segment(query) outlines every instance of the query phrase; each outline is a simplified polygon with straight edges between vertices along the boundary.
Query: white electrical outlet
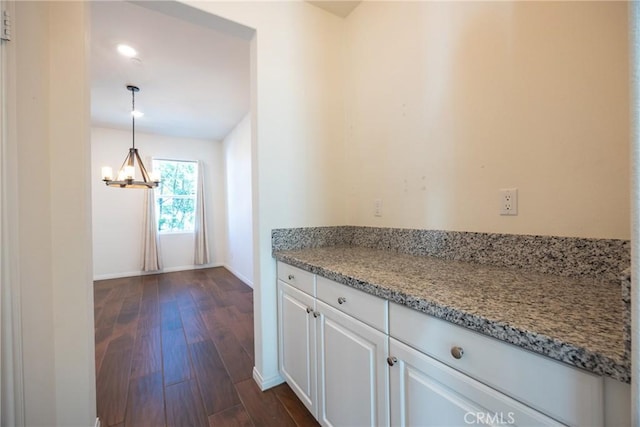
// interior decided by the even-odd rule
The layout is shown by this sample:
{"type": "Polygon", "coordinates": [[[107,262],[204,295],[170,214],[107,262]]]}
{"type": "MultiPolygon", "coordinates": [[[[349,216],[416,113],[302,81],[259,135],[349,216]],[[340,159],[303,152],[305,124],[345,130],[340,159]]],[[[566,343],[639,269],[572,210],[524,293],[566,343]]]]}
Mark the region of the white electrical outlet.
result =
{"type": "Polygon", "coordinates": [[[500,215],[518,215],[518,192],[517,188],[508,188],[506,189],[500,189],[500,215]]]}
{"type": "Polygon", "coordinates": [[[375,199],[374,202],[374,216],[377,217],[382,217],[382,200],[380,199],[375,199]]]}

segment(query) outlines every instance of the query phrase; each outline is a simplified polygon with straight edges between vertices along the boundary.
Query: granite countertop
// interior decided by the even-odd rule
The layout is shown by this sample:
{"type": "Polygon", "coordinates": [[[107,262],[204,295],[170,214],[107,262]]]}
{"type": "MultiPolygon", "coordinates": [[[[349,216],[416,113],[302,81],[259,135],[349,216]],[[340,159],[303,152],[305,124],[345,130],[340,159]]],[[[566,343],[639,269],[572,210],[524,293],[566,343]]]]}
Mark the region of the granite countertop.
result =
{"type": "Polygon", "coordinates": [[[620,282],[585,278],[570,278],[524,270],[418,256],[354,246],[335,246],[273,252],[276,259],[346,285],[409,307],[580,368],[626,382],[630,382],[630,367],[625,351],[625,339],[623,333],[625,319],[620,282]]]}

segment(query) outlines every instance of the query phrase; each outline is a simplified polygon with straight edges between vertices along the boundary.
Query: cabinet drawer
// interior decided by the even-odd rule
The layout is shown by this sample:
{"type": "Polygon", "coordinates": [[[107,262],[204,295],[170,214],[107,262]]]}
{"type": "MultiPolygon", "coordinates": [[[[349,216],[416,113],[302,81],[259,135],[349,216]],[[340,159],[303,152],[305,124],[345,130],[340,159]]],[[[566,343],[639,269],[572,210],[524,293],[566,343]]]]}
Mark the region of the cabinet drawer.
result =
{"type": "Polygon", "coordinates": [[[591,426],[603,425],[603,382],[601,377],[597,376],[548,358],[452,324],[401,305],[391,303],[389,317],[391,336],[472,377],[568,425],[591,426]],[[454,347],[462,348],[463,352],[460,358],[455,358],[452,353],[454,347]]]}
{"type": "Polygon", "coordinates": [[[533,426],[549,426],[558,427],[563,426],[559,422],[529,407],[414,349],[391,338],[389,345],[390,354],[395,358],[390,370],[391,425],[401,427],[441,427],[447,425],[486,425],[533,426]]]}
{"type": "Polygon", "coordinates": [[[327,279],[322,277],[318,277],[317,282],[317,297],[321,300],[333,307],[383,332],[388,333],[388,302],[385,300],[350,287],[327,279]]]}
{"type": "Polygon", "coordinates": [[[314,296],[316,295],[315,282],[315,275],[303,270],[278,261],[277,266],[277,274],[279,279],[288,284],[310,295],[314,296]]]}

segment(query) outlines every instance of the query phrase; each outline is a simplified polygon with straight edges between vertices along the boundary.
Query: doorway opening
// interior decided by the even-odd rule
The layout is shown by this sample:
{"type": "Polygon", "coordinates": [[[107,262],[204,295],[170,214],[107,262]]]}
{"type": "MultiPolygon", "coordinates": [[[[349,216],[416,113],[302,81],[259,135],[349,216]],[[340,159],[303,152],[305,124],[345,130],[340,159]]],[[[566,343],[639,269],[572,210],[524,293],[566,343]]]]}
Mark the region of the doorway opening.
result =
{"type": "MultiPolygon", "coordinates": [[[[122,345],[130,350],[121,362],[132,367],[127,374],[132,379],[137,346],[160,346],[162,392],[168,396],[178,383],[167,383],[166,373],[173,365],[164,361],[180,355],[193,366],[197,355],[214,354],[216,343],[212,337],[207,337],[207,321],[208,305],[230,304],[230,316],[242,317],[241,325],[253,327],[252,311],[246,313],[253,283],[254,250],[253,165],[252,95],[255,86],[250,74],[255,30],[176,2],[93,2],[91,6],[91,111],[92,201],[94,277],[97,282],[96,297],[96,360],[98,381],[111,376],[103,373],[117,357],[112,355],[122,345]],[[136,145],[146,165],[154,165],[154,159],[177,162],[198,162],[198,175],[204,178],[203,189],[191,201],[202,200],[205,207],[204,222],[208,231],[209,261],[202,263],[194,260],[195,234],[191,230],[162,227],[166,221],[157,224],[161,270],[143,271],[142,258],[145,190],[124,190],[105,186],[98,175],[102,166],[117,165],[130,145],[132,133],[126,85],[137,85],[141,90],[136,96],[136,109],[145,115],[136,119],[135,136],[136,145]],[[136,51],[128,56],[119,55],[118,46],[126,45],[136,51]],[[139,329],[147,321],[158,322],[155,326],[139,329]],[[145,300],[145,292],[156,294],[145,300]],[[181,277],[184,283],[171,283],[181,277]]],[[[253,344],[244,333],[231,331],[231,335],[216,338],[240,341],[239,346],[253,367],[253,344]]],[[[186,208],[174,210],[156,208],[156,218],[184,214],[189,202],[179,191],[171,191],[172,200],[181,200],[186,208]]],[[[189,374],[181,387],[202,389],[204,383],[193,381],[189,374]]],[[[114,424],[123,421],[124,411],[108,411],[114,424]]],[[[155,204],[167,203],[167,194],[155,195],[155,204]]],[[[173,175],[172,190],[185,181],[173,175]]],[[[107,402],[107,406],[124,405],[120,394],[119,403],[107,402]]]]}

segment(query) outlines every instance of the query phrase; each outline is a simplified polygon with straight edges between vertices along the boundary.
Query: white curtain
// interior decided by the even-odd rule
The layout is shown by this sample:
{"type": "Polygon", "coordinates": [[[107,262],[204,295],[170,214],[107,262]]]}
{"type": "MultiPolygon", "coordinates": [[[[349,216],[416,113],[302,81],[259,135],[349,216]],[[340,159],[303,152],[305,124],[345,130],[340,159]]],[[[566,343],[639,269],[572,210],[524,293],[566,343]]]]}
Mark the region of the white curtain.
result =
{"type": "Polygon", "coordinates": [[[159,240],[155,214],[155,210],[154,189],[142,190],[145,192],[144,201],[143,224],[143,262],[142,271],[157,271],[162,269],[162,265],[159,247],[159,240]]]}
{"type": "Polygon", "coordinates": [[[198,161],[198,173],[197,194],[195,218],[195,251],[194,264],[198,265],[209,264],[209,255],[208,238],[206,222],[206,206],[204,188],[204,169],[202,161],[198,161]]]}

